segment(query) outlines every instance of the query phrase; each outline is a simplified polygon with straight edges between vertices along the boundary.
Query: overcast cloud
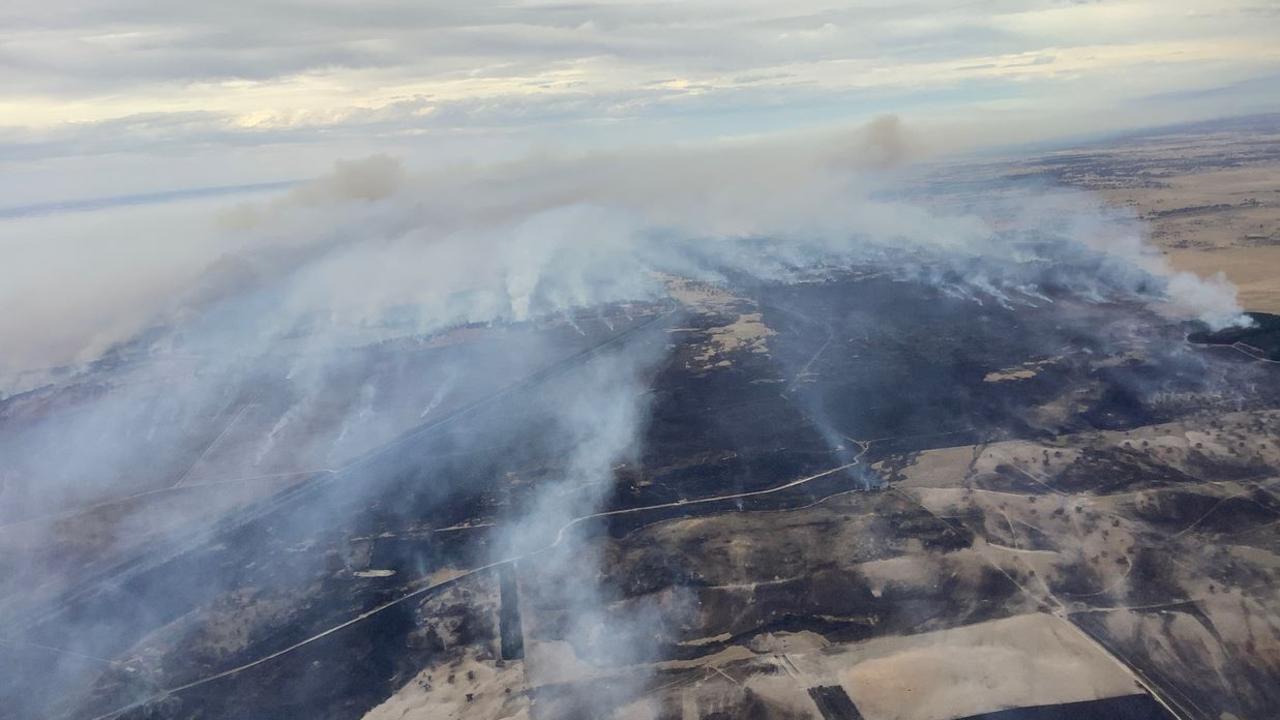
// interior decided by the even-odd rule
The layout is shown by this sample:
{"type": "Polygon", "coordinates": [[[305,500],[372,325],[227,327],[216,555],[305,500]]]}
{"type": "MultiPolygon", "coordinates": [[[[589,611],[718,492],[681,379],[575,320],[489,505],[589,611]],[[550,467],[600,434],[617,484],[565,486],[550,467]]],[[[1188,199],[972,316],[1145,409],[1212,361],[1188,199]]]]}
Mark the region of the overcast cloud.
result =
{"type": "Polygon", "coordinates": [[[214,182],[258,181],[313,172],[351,151],[432,152],[439,144],[508,139],[516,146],[570,140],[601,144],[763,133],[783,128],[852,124],[891,111],[918,125],[936,123],[969,143],[1033,139],[1123,126],[1274,108],[1280,87],[1280,17],[1274,4],[1258,0],[976,1],[869,2],[722,0],[683,2],[451,2],[242,0],[208,3],[125,0],[10,0],[0,7],[0,160],[8,178],[0,189],[13,202],[57,199],[60,188],[31,182],[53,159],[82,158],[86,174],[112,174],[124,155],[161,156],[172,164],[165,181],[199,185],[199,166],[226,148],[273,147],[294,171],[246,157],[214,182]],[[1228,88],[1208,104],[1186,93],[1228,88]]]}

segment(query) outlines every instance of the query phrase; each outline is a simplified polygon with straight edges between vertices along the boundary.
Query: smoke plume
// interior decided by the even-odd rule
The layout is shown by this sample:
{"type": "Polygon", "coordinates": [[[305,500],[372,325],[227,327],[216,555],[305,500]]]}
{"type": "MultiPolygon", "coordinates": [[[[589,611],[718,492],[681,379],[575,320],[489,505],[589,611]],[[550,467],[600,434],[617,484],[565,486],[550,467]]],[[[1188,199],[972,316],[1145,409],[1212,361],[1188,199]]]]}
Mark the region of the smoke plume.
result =
{"type": "MultiPolygon", "coordinates": [[[[847,133],[624,152],[538,155],[500,165],[412,169],[385,155],[337,164],[333,174],[267,200],[231,208],[190,205],[24,220],[3,241],[8,260],[0,271],[0,340],[4,403],[0,408],[0,456],[5,457],[3,531],[11,547],[38,548],[50,518],[93,503],[233,479],[303,472],[340,474],[449,405],[501,391],[505,378],[532,374],[555,349],[513,338],[505,347],[481,344],[421,377],[413,365],[367,364],[357,351],[404,338],[430,339],[469,326],[566,320],[616,304],[662,299],[672,276],[719,283],[736,277],[781,282],[818,279],[861,268],[922,282],[977,303],[1040,305],[1063,293],[1099,301],[1143,299],[1219,327],[1240,321],[1233,290],[1225,281],[1172,273],[1143,244],[1141,227],[1080,194],[1052,192],[960,209],[904,192],[920,171],[909,164],[921,145],[892,117],[847,133]],[[263,397],[254,390],[260,377],[276,378],[289,390],[263,397]],[[359,378],[348,395],[335,390],[334,378],[359,378]],[[246,452],[223,457],[230,437],[246,452]],[[211,417],[218,432],[200,436],[211,417]],[[67,396],[49,388],[77,387],[67,396]]],[[[609,612],[582,521],[606,500],[617,466],[636,456],[646,416],[645,379],[665,358],[665,345],[652,342],[601,355],[543,394],[536,428],[510,420],[512,433],[532,435],[565,460],[557,475],[535,489],[494,550],[492,561],[513,560],[557,584],[572,621],[568,635],[584,656],[621,664],[645,655],[644,642],[612,643],[628,655],[603,659],[602,629],[640,639],[660,634],[663,609],[633,613],[630,627],[609,612]]],[[[33,561],[13,567],[0,610],[22,609],[33,598],[73,584],[54,566],[33,561]]],[[[124,513],[115,542],[183,536],[180,528],[153,527],[124,513]]]]}

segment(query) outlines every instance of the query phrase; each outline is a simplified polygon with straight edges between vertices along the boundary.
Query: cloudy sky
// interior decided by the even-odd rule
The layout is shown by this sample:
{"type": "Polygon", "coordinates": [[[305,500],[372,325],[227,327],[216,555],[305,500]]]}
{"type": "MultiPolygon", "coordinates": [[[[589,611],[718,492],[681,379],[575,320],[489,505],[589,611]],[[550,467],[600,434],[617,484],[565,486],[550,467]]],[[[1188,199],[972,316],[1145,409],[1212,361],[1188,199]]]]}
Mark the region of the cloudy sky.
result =
{"type": "Polygon", "coordinates": [[[59,199],[310,177],[341,157],[388,151],[421,163],[521,152],[539,146],[603,146],[759,134],[854,124],[890,111],[959,144],[1037,140],[1170,121],[1280,108],[1280,6],[1272,0],[852,0],[712,0],[645,2],[305,0],[5,0],[0,13],[0,208],[59,199]]]}

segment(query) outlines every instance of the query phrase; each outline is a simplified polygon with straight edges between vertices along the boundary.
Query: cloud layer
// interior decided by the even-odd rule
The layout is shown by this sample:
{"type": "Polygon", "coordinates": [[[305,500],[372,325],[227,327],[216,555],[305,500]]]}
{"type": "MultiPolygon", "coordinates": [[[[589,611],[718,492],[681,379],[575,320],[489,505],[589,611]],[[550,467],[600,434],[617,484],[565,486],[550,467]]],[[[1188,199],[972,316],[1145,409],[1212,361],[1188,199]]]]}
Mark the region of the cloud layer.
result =
{"type": "MultiPolygon", "coordinates": [[[[1280,61],[1273,39],[1280,24],[1275,8],[1254,1],[986,2],[974,5],[928,0],[903,3],[766,2],[565,3],[245,2],[200,5],[124,1],[51,5],[19,0],[0,11],[0,162],[22,165],[55,158],[131,153],[192,156],[216,147],[300,144],[350,154],[343,144],[432,147],[429,138],[463,142],[476,135],[624,144],[638,133],[654,140],[768,132],[779,128],[860,120],[885,111],[905,112],[917,120],[956,122],[983,141],[1033,139],[1065,133],[1275,107],[1265,92],[1228,90],[1246,81],[1275,87],[1280,61]],[[1184,93],[1223,88],[1211,105],[1184,93]]],[[[278,179],[245,162],[243,181],[278,179]]]]}

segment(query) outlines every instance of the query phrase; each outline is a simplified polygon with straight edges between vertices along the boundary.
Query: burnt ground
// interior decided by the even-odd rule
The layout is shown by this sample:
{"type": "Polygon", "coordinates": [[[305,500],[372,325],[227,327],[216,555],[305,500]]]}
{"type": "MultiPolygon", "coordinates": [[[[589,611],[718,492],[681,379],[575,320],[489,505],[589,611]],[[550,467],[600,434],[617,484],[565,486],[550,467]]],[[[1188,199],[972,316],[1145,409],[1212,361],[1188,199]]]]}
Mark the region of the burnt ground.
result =
{"type": "Polygon", "coordinates": [[[973,716],[963,720],[1166,720],[1169,716],[1165,710],[1147,695],[1135,695],[1103,700],[1078,702],[1059,705],[1011,709],[973,716]]]}
{"type": "MultiPolygon", "coordinates": [[[[1280,393],[1276,366],[1187,345],[1187,329],[1131,304],[1057,302],[1009,307],[954,298],[917,283],[868,274],[803,284],[743,286],[715,307],[666,303],[535,327],[477,330],[462,342],[541,348],[531,361],[478,369],[428,422],[412,422],[435,388],[389,393],[375,412],[408,419],[336,470],[307,474],[201,521],[66,564],[61,545],[42,551],[74,580],[41,593],[12,588],[6,597],[0,699],[15,718],[363,717],[402,706],[410,717],[624,717],[646,696],[663,717],[867,717],[858,688],[841,680],[740,665],[750,659],[808,657],[885,638],[906,637],[1038,613],[1069,620],[1183,717],[1264,717],[1279,706],[1275,535],[1280,393]],[[540,488],[565,473],[562,449],[541,440],[553,399],[598,357],[655,348],[666,358],[647,372],[651,401],[638,457],[618,467],[598,517],[575,520],[565,542],[491,569],[502,529],[519,517],[540,488]],[[563,593],[563,566],[592,578],[602,609],[588,634],[563,593]],[[761,344],[725,348],[714,338],[750,311],[771,331],[761,344]],[[670,694],[712,672],[734,680],[718,699],[670,694]]],[[[325,380],[333,397],[354,396],[371,380],[407,387],[449,361],[450,348],[391,345],[373,347],[325,380]]],[[[76,397],[9,400],[4,421],[20,425],[76,397]]],[[[290,387],[280,379],[255,379],[258,404],[288,409],[290,387]]],[[[1085,688],[1076,700],[1119,712],[1119,701],[1085,688]]],[[[207,438],[225,426],[228,410],[209,414],[207,438]]]]}
{"type": "Polygon", "coordinates": [[[1250,313],[1249,317],[1252,323],[1249,327],[1237,328],[1227,328],[1216,332],[1202,331],[1194,332],[1188,336],[1189,341],[1199,344],[1237,346],[1245,352],[1254,353],[1259,357],[1274,361],[1280,361],[1280,316],[1267,313],[1250,313]]]}

